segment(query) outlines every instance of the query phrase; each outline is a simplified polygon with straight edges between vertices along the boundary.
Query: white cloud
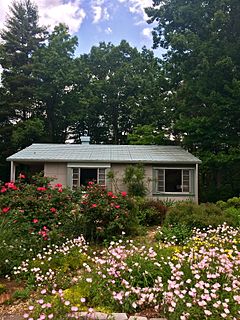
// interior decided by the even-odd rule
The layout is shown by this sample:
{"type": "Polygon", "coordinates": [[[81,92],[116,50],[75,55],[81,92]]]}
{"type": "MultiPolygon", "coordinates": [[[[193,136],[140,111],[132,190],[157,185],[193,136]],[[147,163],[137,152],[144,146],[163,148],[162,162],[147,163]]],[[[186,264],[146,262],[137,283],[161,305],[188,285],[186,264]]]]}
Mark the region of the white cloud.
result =
{"type": "Polygon", "coordinates": [[[148,7],[152,6],[152,0],[119,0],[117,1],[121,3],[125,3],[128,5],[129,9],[130,12],[137,15],[144,21],[146,21],[148,18],[144,10],[147,6],[148,7]]]}
{"type": "Polygon", "coordinates": [[[102,14],[102,7],[98,6],[92,6],[93,14],[94,15],[93,19],[93,23],[97,23],[101,20],[102,14]]]}
{"type": "Polygon", "coordinates": [[[0,26],[1,30],[3,28],[6,17],[7,12],[9,11],[8,8],[11,3],[11,0],[6,0],[4,1],[0,1],[0,26]]]}
{"type": "Polygon", "coordinates": [[[78,31],[86,15],[85,11],[81,7],[81,0],[71,0],[67,2],[63,0],[54,0],[50,2],[50,4],[48,0],[39,0],[38,3],[39,13],[40,19],[40,23],[48,26],[49,24],[51,31],[54,26],[60,23],[64,23],[69,26],[70,33],[74,33],[78,31]]]}
{"type": "Polygon", "coordinates": [[[144,28],[142,31],[142,35],[150,39],[152,39],[152,28],[144,28]]]}
{"type": "Polygon", "coordinates": [[[105,33],[107,34],[111,34],[112,32],[112,30],[109,26],[106,30],[105,28],[105,33]]]}
{"type": "MultiPolygon", "coordinates": [[[[40,25],[44,25],[48,26],[50,30],[53,30],[54,26],[60,23],[60,22],[64,23],[69,26],[70,33],[74,33],[78,31],[86,15],[85,11],[81,7],[81,0],[37,0],[36,2],[38,7],[39,13],[39,19],[40,25]]],[[[0,27],[1,29],[6,18],[6,14],[9,12],[8,7],[12,2],[12,0],[5,0],[0,2],[0,27]]]]}
{"type": "Polygon", "coordinates": [[[91,3],[91,7],[93,14],[93,23],[100,23],[98,22],[109,20],[110,16],[108,10],[108,9],[105,5],[105,0],[92,0],[91,3]]]}

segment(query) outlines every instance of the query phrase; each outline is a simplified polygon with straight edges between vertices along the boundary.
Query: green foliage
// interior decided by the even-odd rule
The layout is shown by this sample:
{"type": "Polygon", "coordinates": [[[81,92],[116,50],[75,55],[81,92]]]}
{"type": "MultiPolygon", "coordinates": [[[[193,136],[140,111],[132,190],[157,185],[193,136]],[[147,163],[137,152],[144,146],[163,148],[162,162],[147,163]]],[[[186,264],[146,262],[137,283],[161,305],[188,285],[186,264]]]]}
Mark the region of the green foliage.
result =
{"type": "Polygon", "coordinates": [[[15,230],[14,232],[20,236],[30,235],[47,241],[51,234],[51,230],[61,229],[61,223],[64,223],[65,211],[71,211],[73,206],[71,200],[72,191],[66,189],[62,189],[62,186],[58,184],[52,187],[48,185],[49,179],[43,178],[45,181],[41,186],[26,184],[20,181],[15,184],[13,183],[7,183],[2,187],[0,196],[1,220],[6,218],[5,222],[9,227],[11,229],[15,230]]]}
{"type": "Polygon", "coordinates": [[[147,190],[145,178],[145,172],[144,167],[141,163],[136,165],[130,165],[126,167],[123,180],[124,182],[127,186],[129,195],[132,196],[137,196],[142,197],[146,195],[147,190]]]}
{"type": "Polygon", "coordinates": [[[110,240],[119,237],[124,233],[127,235],[132,235],[138,232],[138,222],[134,202],[123,192],[117,195],[107,191],[106,189],[96,184],[90,182],[88,186],[82,189],[84,193],[80,204],[75,213],[79,218],[79,227],[85,238],[91,241],[97,241],[110,240]]]}
{"type": "Polygon", "coordinates": [[[27,287],[25,288],[20,290],[20,289],[15,291],[12,296],[14,299],[18,299],[25,300],[29,299],[31,293],[31,289],[27,287]]]}
{"type": "Polygon", "coordinates": [[[6,285],[0,283],[0,296],[3,292],[4,294],[7,290],[6,285]]]}
{"type": "Polygon", "coordinates": [[[171,243],[175,244],[179,244],[183,245],[192,235],[192,229],[184,224],[178,223],[180,224],[164,226],[157,232],[156,236],[156,240],[163,242],[171,243]]]}
{"type": "Polygon", "coordinates": [[[171,141],[165,136],[167,133],[163,131],[160,131],[153,126],[155,125],[150,125],[147,124],[143,125],[138,125],[134,128],[133,132],[128,135],[128,142],[129,144],[138,145],[149,145],[154,144],[158,145],[171,144],[171,141]]]}
{"type": "Polygon", "coordinates": [[[44,125],[43,121],[38,118],[30,118],[32,119],[27,119],[27,120],[16,125],[12,135],[12,141],[13,145],[17,148],[22,148],[27,146],[34,142],[38,142],[44,134],[44,125]]]}
{"type": "Polygon", "coordinates": [[[76,142],[80,141],[80,136],[87,130],[93,143],[98,143],[100,142],[116,144],[126,143],[128,135],[138,125],[145,125],[154,122],[154,127],[161,132],[163,126],[168,120],[167,116],[164,112],[164,90],[167,82],[162,75],[161,66],[158,59],[154,57],[152,52],[145,48],[139,53],[136,48],[131,47],[127,41],[123,40],[120,44],[116,46],[110,43],[101,42],[98,46],[93,46],[90,52],[76,59],[77,73],[77,81],[78,85],[73,92],[75,99],[75,103],[79,105],[79,111],[75,116],[76,123],[73,127],[73,137],[76,142]]]}
{"type": "Polygon", "coordinates": [[[0,122],[4,129],[4,135],[6,139],[14,132],[13,142],[11,141],[9,145],[4,145],[8,150],[8,156],[12,151],[12,146],[15,151],[19,147],[26,146],[36,136],[44,134],[38,127],[33,128],[31,125],[31,119],[39,115],[36,108],[35,93],[37,89],[36,80],[33,75],[33,55],[38,50],[45,40],[46,32],[45,28],[38,26],[38,13],[36,5],[29,0],[23,1],[14,1],[10,7],[10,13],[6,21],[5,28],[0,31],[1,42],[0,57],[0,62],[3,70],[1,76],[1,80],[5,94],[3,100],[6,119],[0,122]],[[33,137],[29,136],[30,131],[34,133],[33,137]],[[17,143],[20,138],[20,145],[11,145],[17,143]],[[27,120],[30,121],[25,126],[24,122],[27,120]],[[15,126],[18,131],[15,135],[15,126]],[[27,137],[25,142],[23,136],[27,137]]]}
{"type": "Polygon", "coordinates": [[[141,224],[146,226],[161,225],[162,225],[166,215],[167,209],[167,208],[163,203],[162,201],[158,200],[154,200],[144,199],[140,198],[137,202],[138,208],[138,216],[141,224]]]}
{"type": "Polygon", "coordinates": [[[71,100],[71,87],[76,83],[73,76],[74,70],[74,66],[73,55],[77,45],[77,37],[70,35],[68,27],[63,24],[59,24],[48,37],[48,41],[47,45],[41,47],[36,53],[33,58],[34,62],[34,68],[33,73],[38,85],[38,89],[36,93],[36,99],[41,101],[41,107],[42,113],[46,114],[46,120],[44,117],[47,133],[47,137],[44,139],[52,142],[60,142],[64,143],[67,138],[67,130],[71,124],[72,116],[76,111],[71,100]]]}
{"type": "Polygon", "coordinates": [[[240,209],[240,197],[234,197],[229,199],[225,202],[223,201],[218,201],[216,204],[222,209],[226,209],[232,207],[236,209],[240,209]]]}
{"type": "Polygon", "coordinates": [[[164,226],[168,226],[170,225],[177,226],[178,224],[183,225],[189,228],[193,228],[195,227],[201,229],[210,226],[216,227],[220,224],[226,223],[232,226],[238,226],[238,220],[233,216],[227,212],[220,209],[217,205],[208,203],[199,205],[192,203],[185,202],[187,203],[182,202],[177,204],[173,207],[168,210],[165,221],[164,222],[164,226]]]}
{"type": "Polygon", "coordinates": [[[223,201],[219,201],[215,204],[218,206],[227,214],[231,216],[238,221],[239,226],[240,224],[240,198],[238,197],[234,197],[229,199],[225,202],[223,201]]]}
{"type": "Polygon", "coordinates": [[[200,198],[202,202],[215,202],[220,199],[226,200],[230,197],[239,195],[240,178],[239,173],[239,147],[240,143],[239,134],[239,125],[240,111],[239,107],[240,89],[240,61],[236,53],[240,45],[239,20],[240,9],[237,0],[225,0],[221,1],[215,0],[205,2],[201,0],[191,1],[177,0],[163,1],[153,0],[153,7],[146,10],[150,23],[155,23],[153,35],[154,47],[160,46],[168,51],[165,56],[164,68],[171,87],[171,93],[168,97],[166,103],[168,112],[172,113],[172,134],[176,141],[180,142],[191,152],[199,156],[203,163],[200,169],[201,176],[200,183],[200,198]]]}

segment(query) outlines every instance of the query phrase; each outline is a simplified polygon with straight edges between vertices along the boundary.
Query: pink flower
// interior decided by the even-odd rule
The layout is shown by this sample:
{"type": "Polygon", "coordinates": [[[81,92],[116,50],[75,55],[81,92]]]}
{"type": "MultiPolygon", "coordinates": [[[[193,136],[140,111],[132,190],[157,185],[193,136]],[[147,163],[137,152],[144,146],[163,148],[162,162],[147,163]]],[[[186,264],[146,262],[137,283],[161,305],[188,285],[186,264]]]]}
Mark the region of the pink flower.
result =
{"type": "Polygon", "coordinates": [[[78,307],[76,306],[72,306],[71,309],[71,311],[75,312],[78,311],[78,307]]]}
{"type": "Polygon", "coordinates": [[[113,191],[112,193],[111,191],[106,194],[111,197],[113,196],[113,191]]]}
{"type": "Polygon", "coordinates": [[[20,173],[19,175],[19,179],[25,179],[26,178],[24,174],[20,173]]]}
{"type": "Polygon", "coordinates": [[[55,213],[57,211],[56,208],[52,207],[51,209],[50,207],[50,211],[53,213],[55,213]]]}
{"type": "Polygon", "coordinates": [[[2,210],[3,213],[7,213],[10,209],[10,207],[4,207],[2,210]]]}
{"type": "Polygon", "coordinates": [[[5,183],[5,187],[6,186],[10,189],[15,190],[19,189],[15,186],[14,182],[7,182],[9,183],[5,183]]]}
{"type": "Polygon", "coordinates": [[[127,192],[123,191],[122,193],[121,191],[121,195],[124,197],[128,196],[127,195],[127,192]]]}
{"type": "Polygon", "coordinates": [[[62,186],[62,184],[58,183],[57,184],[56,183],[54,187],[57,188],[61,188],[62,186]]]}
{"type": "Polygon", "coordinates": [[[93,205],[90,207],[95,208],[97,207],[97,204],[91,204],[93,205]]]}
{"type": "Polygon", "coordinates": [[[115,205],[115,208],[118,209],[120,208],[120,205],[115,205]]]}
{"type": "Polygon", "coordinates": [[[1,193],[3,193],[7,191],[7,190],[8,189],[3,186],[1,190],[1,193]]]}
{"type": "Polygon", "coordinates": [[[39,220],[35,218],[34,220],[33,218],[33,223],[35,223],[35,224],[39,222],[39,220]]]}
{"type": "Polygon", "coordinates": [[[47,190],[46,187],[39,187],[38,186],[37,191],[46,191],[47,190]]]}

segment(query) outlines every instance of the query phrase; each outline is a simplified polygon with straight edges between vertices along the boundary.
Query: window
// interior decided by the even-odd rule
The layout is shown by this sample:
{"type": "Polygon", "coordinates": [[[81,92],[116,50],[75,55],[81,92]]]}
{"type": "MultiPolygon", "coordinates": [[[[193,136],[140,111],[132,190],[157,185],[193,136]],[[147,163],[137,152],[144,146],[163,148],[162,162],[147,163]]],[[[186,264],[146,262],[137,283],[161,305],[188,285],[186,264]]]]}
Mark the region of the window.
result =
{"type": "Polygon", "coordinates": [[[72,185],[73,189],[74,189],[81,186],[82,185],[86,185],[89,183],[88,182],[92,181],[96,182],[101,185],[106,185],[106,179],[105,168],[72,168],[72,185]]]}
{"type": "Polygon", "coordinates": [[[193,186],[192,182],[193,178],[193,170],[191,169],[155,169],[155,179],[156,183],[155,187],[155,191],[159,193],[189,193],[193,191],[193,186]]]}

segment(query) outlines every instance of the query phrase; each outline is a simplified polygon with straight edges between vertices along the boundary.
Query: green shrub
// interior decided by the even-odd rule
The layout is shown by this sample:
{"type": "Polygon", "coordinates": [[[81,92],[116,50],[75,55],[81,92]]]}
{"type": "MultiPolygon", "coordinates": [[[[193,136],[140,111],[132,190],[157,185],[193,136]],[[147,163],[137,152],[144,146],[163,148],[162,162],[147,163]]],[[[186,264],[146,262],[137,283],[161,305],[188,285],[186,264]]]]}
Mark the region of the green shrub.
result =
{"type": "Polygon", "coordinates": [[[82,232],[86,240],[97,242],[107,240],[115,239],[121,236],[123,233],[127,235],[133,235],[138,233],[138,223],[136,206],[133,200],[127,196],[126,192],[123,192],[117,195],[96,184],[90,182],[88,186],[82,189],[84,194],[77,210],[76,215],[79,222],[79,227],[82,226],[82,232]]]}
{"type": "Polygon", "coordinates": [[[4,294],[7,290],[6,286],[5,285],[0,283],[0,296],[3,292],[4,294]]]}
{"type": "Polygon", "coordinates": [[[192,235],[192,229],[184,224],[179,224],[175,225],[164,226],[157,232],[156,236],[156,240],[169,243],[178,244],[184,244],[186,240],[188,240],[192,235]]]}
{"type": "Polygon", "coordinates": [[[228,199],[226,202],[222,201],[221,200],[216,203],[220,208],[225,209],[231,207],[238,209],[240,209],[240,197],[235,197],[228,199]]]}
{"type": "Polygon", "coordinates": [[[146,195],[147,189],[145,183],[145,173],[144,168],[142,164],[137,164],[139,165],[130,165],[126,167],[123,181],[127,186],[129,195],[132,196],[138,196],[142,197],[146,195]]]}
{"type": "Polygon", "coordinates": [[[162,225],[166,215],[167,209],[167,208],[163,203],[163,202],[159,200],[155,200],[143,199],[142,201],[138,201],[138,208],[139,212],[138,212],[140,223],[147,226],[160,225],[162,225]]]}
{"type": "Polygon", "coordinates": [[[184,202],[177,204],[168,211],[163,225],[173,225],[182,224],[188,227],[193,228],[193,227],[200,228],[208,227],[210,225],[216,227],[221,224],[226,223],[232,226],[238,226],[238,219],[231,214],[222,210],[221,208],[214,204],[207,203],[198,205],[194,203],[184,202]]]}

